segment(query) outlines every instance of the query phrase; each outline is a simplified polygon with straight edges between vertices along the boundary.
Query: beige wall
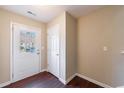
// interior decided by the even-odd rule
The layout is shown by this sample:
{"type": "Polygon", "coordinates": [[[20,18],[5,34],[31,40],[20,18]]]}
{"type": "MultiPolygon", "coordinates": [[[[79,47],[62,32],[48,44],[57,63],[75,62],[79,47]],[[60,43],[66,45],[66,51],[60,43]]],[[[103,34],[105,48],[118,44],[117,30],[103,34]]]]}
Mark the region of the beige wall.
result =
{"type": "Polygon", "coordinates": [[[41,32],[42,37],[41,35],[42,40],[41,41],[43,47],[44,45],[45,49],[43,50],[42,51],[42,56],[41,54],[42,59],[41,57],[42,61],[42,68],[43,70],[46,66],[46,40],[45,24],[40,22],[35,21],[31,19],[21,16],[17,15],[18,14],[11,13],[7,11],[0,9],[0,83],[2,83],[6,82],[10,80],[10,23],[11,21],[27,25],[37,27],[42,29],[42,34],[41,32]]]}
{"type": "Polygon", "coordinates": [[[76,61],[77,57],[76,59],[77,56],[76,51],[76,47],[77,43],[76,40],[77,26],[77,20],[72,16],[68,13],[66,11],[66,79],[67,79],[76,73],[76,69],[77,59],[76,61]]]}
{"type": "Polygon", "coordinates": [[[77,39],[78,45],[78,73],[82,74],[96,80],[109,85],[113,87],[121,86],[124,85],[124,55],[120,53],[123,49],[124,51],[124,6],[107,6],[107,7],[100,9],[92,13],[82,17],[78,19],[78,41],[77,39]],[[106,46],[108,47],[108,51],[103,51],[103,47],[106,46]]]}
{"type": "MultiPolygon", "coordinates": [[[[101,82],[109,85],[113,87],[124,85],[124,55],[120,53],[124,48],[124,30],[123,32],[124,26],[124,6],[108,6],[106,7],[98,10],[85,16],[83,16],[78,19],[77,42],[75,41],[76,35],[75,30],[76,32],[76,22],[74,18],[69,14],[65,12],[48,23],[47,26],[48,28],[56,24],[60,24],[60,55],[61,55],[60,60],[61,58],[60,65],[60,78],[64,80],[68,78],[76,72],[76,63],[75,65],[76,59],[76,46],[72,46],[77,43],[77,48],[78,52],[77,57],[78,55],[77,62],[77,71],[78,73],[86,76],[101,82]],[[104,45],[108,47],[108,51],[103,51],[103,50],[104,45]]],[[[43,70],[47,66],[46,61],[46,54],[47,56],[46,47],[46,27],[44,23],[38,22],[28,18],[6,11],[0,9],[0,83],[6,82],[10,80],[10,72],[9,74],[10,68],[10,36],[10,23],[11,21],[27,25],[32,26],[38,27],[42,29],[42,34],[41,38],[42,38],[41,42],[42,44],[45,48],[42,52],[42,66],[43,70]]]]}
{"type": "Polygon", "coordinates": [[[66,34],[65,21],[66,20],[65,17],[65,12],[64,12],[58,16],[47,24],[47,26],[48,30],[50,26],[51,27],[57,24],[59,24],[60,28],[60,78],[65,81],[66,77],[66,71],[65,73],[66,69],[66,34]]]}

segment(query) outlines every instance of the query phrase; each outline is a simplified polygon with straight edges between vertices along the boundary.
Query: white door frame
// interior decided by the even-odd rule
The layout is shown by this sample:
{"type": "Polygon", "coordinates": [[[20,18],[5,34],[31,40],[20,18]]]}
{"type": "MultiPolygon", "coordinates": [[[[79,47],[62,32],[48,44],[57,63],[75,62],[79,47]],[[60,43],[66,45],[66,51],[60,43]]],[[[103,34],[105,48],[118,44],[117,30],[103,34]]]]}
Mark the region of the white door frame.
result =
{"type": "MultiPolygon", "coordinates": [[[[60,55],[60,31],[59,31],[59,76],[58,77],[56,76],[58,79],[60,79],[60,57],[61,55],[60,55]]],[[[48,45],[48,28],[47,28],[47,45],[48,45]]],[[[59,29],[60,29],[60,27],[59,24],[56,24],[52,26],[56,26],[56,25],[59,26],[59,29]]],[[[47,70],[48,70],[48,72],[51,72],[49,71],[49,65],[48,65],[47,70]]],[[[47,53],[49,52],[48,47],[47,47],[47,53]]],[[[48,60],[49,56],[47,55],[47,60],[48,60]]],[[[51,26],[49,28],[51,28],[51,26]]],[[[49,63],[48,64],[49,64],[49,63]]]]}
{"type": "MultiPolygon", "coordinates": [[[[16,24],[21,25],[27,27],[36,29],[40,31],[42,30],[40,28],[32,27],[34,26],[29,26],[24,24],[13,22],[11,20],[10,25],[10,82],[13,83],[14,82],[13,77],[13,55],[14,57],[13,52],[13,24],[16,24]]],[[[41,44],[40,47],[40,56],[39,54],[40,67],[39,65],[40,71],[38,72],[41,72],[41,68],[42,70],[41,65],[41,52],[42,54],[41,49],[41,44]]]]}

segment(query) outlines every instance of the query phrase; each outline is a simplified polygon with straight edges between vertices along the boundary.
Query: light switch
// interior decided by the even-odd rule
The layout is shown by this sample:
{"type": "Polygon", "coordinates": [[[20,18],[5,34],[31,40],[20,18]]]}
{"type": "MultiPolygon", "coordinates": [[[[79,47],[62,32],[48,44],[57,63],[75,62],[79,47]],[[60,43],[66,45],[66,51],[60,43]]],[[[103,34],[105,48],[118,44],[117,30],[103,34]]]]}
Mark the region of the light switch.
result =
{"type": "Polygon", "coordinates": [[[124,54],[124,50],[123,51],[122,49],[121,54],[124,54]]]}
{"type": "Polygon", "coordinates": [[[103,49],[103,51],[108,51],[108,47],[106,46],[104,46],[103,49]]]}

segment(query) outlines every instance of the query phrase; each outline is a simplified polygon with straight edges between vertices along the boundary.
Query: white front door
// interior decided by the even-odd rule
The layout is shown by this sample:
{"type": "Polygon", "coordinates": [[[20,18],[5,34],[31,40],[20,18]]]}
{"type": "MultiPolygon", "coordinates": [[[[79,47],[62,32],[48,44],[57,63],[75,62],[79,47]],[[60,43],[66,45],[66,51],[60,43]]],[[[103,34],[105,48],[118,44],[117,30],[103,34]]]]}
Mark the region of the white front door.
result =
{"type": "Polygon", "coordinates": [[[13,23],[12,26],[12,37],[13,43],[12,41],[13,45],[12,43],[13,49],[12,47],[13,55],[13,60],[12,69],[13,74],[12,78],[13,82],[20,80],[33,75],[39,73],[41,68],[40,69],[41,65],[40,60],[41,42],[41,34],[40,29],[26,26],[24,25],[13,23]]]}
{"type": "Polygon", "coordinates": [[[49,28],[48,31],[48,68],[49,72],[50,72],[54,75],[59,78],[59,57],[60,59],[59,54],[60,51],[59,46],[59,25],[55,25],[55,26],[49,28]]]}

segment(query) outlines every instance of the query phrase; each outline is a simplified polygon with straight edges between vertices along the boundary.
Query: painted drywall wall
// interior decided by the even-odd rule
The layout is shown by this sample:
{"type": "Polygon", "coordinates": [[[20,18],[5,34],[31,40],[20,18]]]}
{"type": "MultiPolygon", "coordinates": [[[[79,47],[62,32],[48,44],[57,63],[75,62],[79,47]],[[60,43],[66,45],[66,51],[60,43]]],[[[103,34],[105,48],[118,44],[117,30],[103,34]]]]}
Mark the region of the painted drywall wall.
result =
{"type": "Polygon", "coordinates": [[[58,16],[47,24],[47,27],[48,29],[53,26],[57,24],[60,26],[60,72],[59,70],[60,74],[59,72],[60,76],[59,74],[61,80],[64,81],[66,80],[66,32],[65,23],[66,17],[65,19],[66,15],[65,17],[65,12],[64,12],[58,16]]]}
{"type": "Polygon", "coordinates": [[[77,20],[72,16],[68,13],[66,11],[66,80],[70,78],[70,77],[76,73],[77,58],[76,50],[77,48],[77,44],[76,40],[77,36],[76,38],[77,34],[76,36],[77,32],[77,20]]]}
{"type": "Polygon", "coordinates": [[[42,48],[41,62],[42,60],[41,68],[44,69],[45,69],[46,65],[46,39],[45,24],[40,22],[35,21],[31,19],[25,17],[12,13],[9,12],[2,9],[0,9],[0,84],[6,82],[10,80],[10,23],[12,22],[16,22],[18,23],[27,25],[36,27],[41,28],[42,32],[41,33],[41,37],[42,41],[41,39],[42,42],[41,43],[44,48],[43,50],[42,48]]]}
{"type": "Polygon", "coordinates": [[[77,39],[78,45],[78,69],[78,73],[86,76],[101,82],[109,85],[113,87],[122,86],[124,85],[124,73],[123,75],[124,69],[124,54],[120,53],[124,51],[124,6],[107,6],[107,7],[100,9],[94,12],[89,14],[86,16],[80,17],[78,20],[78,41],[77,39]],[[104,51],[104,46],[108,48],[108,50],[106,51],[104,51]]]}

